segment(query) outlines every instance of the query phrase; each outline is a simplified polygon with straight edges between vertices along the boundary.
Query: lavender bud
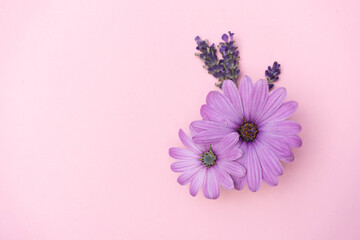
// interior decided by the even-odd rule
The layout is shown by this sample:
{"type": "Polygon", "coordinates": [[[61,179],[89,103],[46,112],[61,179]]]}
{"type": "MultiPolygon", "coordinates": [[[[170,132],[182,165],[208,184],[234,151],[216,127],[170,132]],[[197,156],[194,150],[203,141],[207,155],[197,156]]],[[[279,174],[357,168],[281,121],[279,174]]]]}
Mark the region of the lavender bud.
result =
{"type": "Polygon", "coordinates": [[[267,80],[269,86],[269,90],[273,88],[274,86],[273,82],[274,82],[278,81],[280,73],[281,73],[280,68],[281,65],[279,64],[275,61],[272,68],[269,65],[265,72],[265,76],[267,80]]]}

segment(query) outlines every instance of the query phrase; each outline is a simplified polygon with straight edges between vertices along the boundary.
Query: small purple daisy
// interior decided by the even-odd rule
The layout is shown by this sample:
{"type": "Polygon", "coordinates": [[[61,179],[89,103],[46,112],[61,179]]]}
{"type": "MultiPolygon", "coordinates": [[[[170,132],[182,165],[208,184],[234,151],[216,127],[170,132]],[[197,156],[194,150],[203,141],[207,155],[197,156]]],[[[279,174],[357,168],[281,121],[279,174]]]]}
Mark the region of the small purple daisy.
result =
{"type": "MultiPolygon", "coordinates": [[[[179,129],[179,135],[180,139],[187,148],[169,148],[169,155],[173,158],[179,160],[171,164],[172,171],[182,173],[177,180],[179,184],[184,185],[190,182],[190,193],[192,196],[196,196],[202,185],[203,187],[203,192],[205,197],[211,199],[217,199],[220,194],[220,183],[225,189],[230,190],[234,189],[234,183],[231,176],[244,177],[246,172],[245,168],[235,161],[242,156],[242,151],[237,147],[235,147],[238,141],[237,133],[229,134],[216,144],[195,144],[190,137],[186,135],[182,129],[179,129]]],[[[194,130],[190,129],[192,135],[194,134],[194,130]]]]}
{"type": "Polygon", "coordinates": [[[287,162],[293,161],[294,157],[290,147],[301,147],[302,141],[296,134],[300,132],[301,126],[296,122],[287,120],[297,109],[298,103],[294,101],[284,102],[286,95],[286,88],[278,88],[269,94],[267,80],[259,80],[254,84],[248,76],[244,76],[241,81],[239,91],[232,81],[226,80],[222,86],[223,94],[217,91],[213,91],[209,93],[206,100],[206,104],[201,107],[201,114],[204,120],[192,122],[191,126],[195,131],[193,138],[194,142],[198,144],[207,144],[220,142],[226,136],[236,134],[238,141],[238,145],[244,153],[243,157],[237,161],[246,168],[247,172],[246,177],[232,176],[235,184],[235,189],[239,190],[243,188],[246,182],[251,191],[257,191],[260,187],[262,178],[268,184],[275,187],[278,183],[277,177],[283,173],[283,168],[279,160],[287,162]]]}

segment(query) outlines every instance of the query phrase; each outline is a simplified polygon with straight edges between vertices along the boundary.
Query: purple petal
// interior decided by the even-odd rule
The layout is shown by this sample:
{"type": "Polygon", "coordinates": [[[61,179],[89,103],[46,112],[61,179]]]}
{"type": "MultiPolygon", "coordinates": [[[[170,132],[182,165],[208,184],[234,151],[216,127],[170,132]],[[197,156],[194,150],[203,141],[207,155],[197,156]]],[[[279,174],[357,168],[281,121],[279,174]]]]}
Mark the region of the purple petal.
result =
{"type": "Polygon", "coordinates": [[[242,190],[244,188],[246,181],[246,176],[244,177],[238,177],[231,175],[233,176],[231,176],[234,182],[234,188],[237,190],[242,190]]]}
{"type": "Polygon", "coordinates": [[[226,152],[235,146],[239,140],[239,134],[235,132],[231,132],[233,133],[228,134],[217,144],[215,144],[212,146],[215,153],[217,154],[221,154],[226,152]]]}
{"type": "Polygon", "coordinates": [[[222,169],[218,167],[216,166],[217,165],[213,166],[218,182],[226,189],[228,190],[232,190],[234,187],[234,183],[232,179],[228,173],[222,169]]]}
{"type": "Polygon", "coordinates": [[[195,135],[201,132],[208,130],[215,130],[228,131],[228,133],[232,132],[233,130],[233,129],[226,125],[222,123],[215,122],[206,120],[202,120],[198,121],[194,121],[191,123],[191,127],[195,130],[195,135]]]}
{"type": "Polygon", "coordinates": [[[261,171],[261,167],[260,162],[256,153],[253,145],[252,144],[248,144],[247,151],[245,156],[246,156],[245,168],[247,169],[247,176],[246,174],[247,179],[247,183],[250,190],[254,192],[258,191],[260,187],[261,183],[262,174],[261,171]]]}
{"type": "Polygon", "coordinates": [[[223,137],[227,134],[221,131],[206,131],[208,132],[204,132],[200,133],[193,137],[194,142],[200,144],[209,144],[216,143],[220,142],[223,137]]]}
{"type": "MultiPolygon", "coordinates": [[[[288,136],[272,134],[264,132],[262,132],[259,134],[261,139],[264,137],[268,137],[271,139],[267,142],[274,141],[277,143],[275,144],[282,145],[288,145],[289,147],[293,147],[298,148],[302,146],[302,141],[300,137],[296,135],[286,135],[288,136]]],[[[288,147],[289,151],[292,151],[289,149],[288,147]]]]}
{"type": "Polygon", "coordinates": [[[231,149],[224,152],[220,154],[215,153],[219,161],[234,161],[240,159],[243,155],[243,153],[241,149],[237,147],[235,147],[231,149]]]}
{"type": "Polygon", "coordinates": [[[207,170],[203,188],[203,191],[206,198],[212,199],[216,199],[218,198],[220,193],[220,189],[218,181],[217,181],[215,173],[213,168],[208,168],[207,170]]]}
{"type": "Polygon", "coordinates": [[[302,146],[302,141],[300,137],[296,135],[291,135],[289,136],[284,136],[285,140],[291,148],[292,147],[298,148],[302,146]]]}
{"type": "Polygon", "coordinates": [[[194,168],[201,166],[201,161],[199,160],[184,160],[182,161],[177,161],[171,164],[171,170],[175,172],[183,172],[188,171],[194,168]]]}
{"type": "Polygon", "coordinates": [[[212,122],[210,121],[203,120],[201,121],[195,121],[191,123],[192,128],[194,128],[197,133],[193,136],[193,141],[198,144],[214,144],[220,142],[224,136],[225,137],[228,134],[235,131],[231,128],[221,123],[212,122]]]}
{"type": "Polygon", "coordinates": [[[250,111],[250,115],[248,120],[253,121],[255,121],[260,113],[264,107],[267,101],[269,88],[267,83],[266,80],[260,80],[255,83],[255,84],[253,88],[250,103],[251,108],[250,111]]]}
{"type": "MultiPolygon", "coordinates": [[[[243,176],[237,176],[234,174],[230,175],[232,176],[234,183],[234,187],[236,190],[240,190],[245,186],[246,182],[246,175],[243,176]]],[[[245,161],[246,163],[246,157],[245,157],[247,150],[247,143],[243,141],[238,143],[240,149],[242,150],[243,154],[242,158],[241,158],[237,161],[242,167],[243,165],[245,172],[246,170],[246,166],[245,161]]],[[[246,172],[244,173],[246,174],[246,172]]]]}
{"type": "Polygon", "coordinates": [[[267,135],[262,133],[257,135],[257,140],[263,144],[265,144],[278,158],[285,157],[285,158],[291,156],[292,153],[290,147],[289,148],[288,144],[284,143],[282,138],[279,136],[271,135],[267,135]]]}
{"type": "Polygon", "coordinates": [[[225,119],[223,114],[216,109],[213,108],[206,104],[202,105],[200,110],[200,114],[203,119],[204,120],[208,120],[218,122],[225,122],[225,119]]]}
{"type": "Polygon", "coordinates": [[[262,122],[272,115],[281,105],[286,97],[286,89],[281,87],[276,89],[268,96],[268,97],[267,101],[263,109],[256,119],[256,123],[258,123],[262,122]]]}
{"type": "Polygon", "coordinates": [[[291,155],[286,157],[279,157],[280,160],[284,162],[292,162],[294,159],[294,155],[292,152],[291,155]]]}
{"type": "Polygon", "coordinates": [[[301,130],[301,126],[297,122],[291,121],[282,121],[278,122],[275,122],[265,123],[259,128],[260,130],[258,131],[262,131],[265,132],[269,134],[284,135],[293,135],[299,133],[301,130]]]}
{"type": "Polygon", "coordinates": [[[199,167],[194,168],[187,171],[180,175],[177,180],[179,184],[184,185],[190,182],[196,173],[202,168],[203,168],[203,166],[199,166],[199,167]]]}
{"type": "MultiPolygon", "coordinates": [[[[199,148],[202,153],[207,151],[209,149],[207,145],[202,144],[198,144],[194,143],[197,147],[198,148],[199,148]]],[[[202,132],[196,129],[190,124],[189,128],[190,130],[191,136],[194,136],[200,132],[202,132]]]]}
{"type": "Polygon", "coordinates": [[[190,135],[193,136],[197,134],[198,132],[199,134],[199,130],[195,128],[194,128],[192,124],[191,123],[189,127],[190,131],[190,135]]]}
{"type": "Polygon", "coordinates": [[[276,176],[282,175],[283,171],[283,168],[277,157],[275,155],[268,147],[268,146],[258,141],[254,143],[254,146],[261,165],[263,170],[265,169],[267,172],[271,173],[276,176]]]}
{"type": "Polygon", "coordinates": [[[174,147],[169,149],[169,154],[172,158],[180,160],[189,160],[198,159],[200,156],[197,154],[187,149],[180,148],[176,148],[174,147]]]}
{"type": "Polygon", "coordinates": [[[245,76],[241,79],[240,84],[240,90],[241,100],[243,108],[245,118],[249,118],[250,116],[250,99],[253,87],[253,85],[252,81],[249,76],[245,76]]]}
{"type": "Polygon", "coordinates": [[[207,105],[208,105],[213,108],[218,110],[222,113],[223,113],[225,119],[232,122],[238,122],[239,118],[236,113],[232,104],[224,95],[217,91],[211,91],[207,96],[206,101],[207,105]]]}
{"type": "Polygon", "coordinates": [[[242,104],[239,91],[233,81],[229,80],[225,80],[223,83],[222,88],[224,94],[230,101],[233,105],[237,114],[241,119],[243,115],[244,117],[244,113],[242,104]]]}
{"type": "Polygon", "coordinates": [[[278,181],[277,176],[274,175],[270,172],[271,171],[265,168],[262,168],[262,175],[263,179],[268,185],[272,186],[276,186],[278,185],[278,181]]]}
{"type": "Polygon", "coordinates": [[[208,105],[202,105],[200,112],[201,115],[204,120],[208,120],[222,123],[232,128],[236,128],[238,125],[225,117],[225,116],[222,112],[217,109],[215,109],[208,105]]]}
{"type": "Polygon", "coordinates": [[[246,169],[241,165],[237,162],[233,161],[218,161],[217,163],[218,167],[224,170],[228,173],[232,175],[232,176],[239,177],[244,177],[246,173],[246,169]]]}
{"type": "Polygon", "coordinates": [[[201,155],[202,153],[200,149],[196,146],[190,137],[189,138],[181,128],[179,131],[179,137],[181,141],[184,145],[185,146],[189,149],[193,151],[195,153],[201,155]]]}
{"type": "MultiPolygon", "coordinates": [[[[296,111],[298,107],[298,103],[294,101],[290,101],[283,103],[278,110],[277,110],[264,122],[269,122],[286,120],[288,118],[296,111]]],[[[260,125],[261,125],[261,123],[257,124],[260,125]]]]}
{"type": "Polygon", "coordinates": [[[190,188],[189,189],[190,193],[192,196],[196,196],[198,192],[203,184],[205,176],[206,170],[206,168],[201,168],[196,174],[192,180],[190,184],[190,188]]]}

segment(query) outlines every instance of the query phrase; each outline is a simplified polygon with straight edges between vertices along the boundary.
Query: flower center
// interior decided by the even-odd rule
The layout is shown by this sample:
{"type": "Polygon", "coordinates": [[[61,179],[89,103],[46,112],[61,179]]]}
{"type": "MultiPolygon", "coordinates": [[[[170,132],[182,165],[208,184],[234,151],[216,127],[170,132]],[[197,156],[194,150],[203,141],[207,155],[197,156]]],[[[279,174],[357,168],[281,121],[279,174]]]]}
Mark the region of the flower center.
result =
{"type": "Polygon", "coordinates": [[[208,168],[214,165],[215,165],[217,158],[213,152],[211,148],[211,147],[210,145],[209,151],[208,151],[201,155],[201,159],[199,159],[203,162],[201,163],[208,168]]]}
{"type": "Polygon", "coordinates": [[[239,133],[241,138],[245,141],[250,142],[254,141],[258,132],[258,128],[257,127],[254,123],[250,122],[248,122],[245,120],[243,124],[238,129],[238,133],[239,133]]]}

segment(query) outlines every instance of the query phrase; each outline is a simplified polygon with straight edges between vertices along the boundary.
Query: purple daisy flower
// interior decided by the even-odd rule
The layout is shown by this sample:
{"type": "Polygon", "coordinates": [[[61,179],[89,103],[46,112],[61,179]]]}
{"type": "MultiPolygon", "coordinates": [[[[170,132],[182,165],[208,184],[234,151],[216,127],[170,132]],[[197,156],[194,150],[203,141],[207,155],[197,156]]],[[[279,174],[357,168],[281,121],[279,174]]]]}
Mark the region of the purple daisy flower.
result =
{"type": "Polygon", "coordinates": [[[246,182],[251,191],[257,191],[260,187],[262,178],[269,185],[276,186],[278,183],[277,177],[283,173],[283,168],[279,160],[286,162],[293,162],[294,156],[290,147],[301,147],[302,141],[296,134],[301,131],[301,126],[297,122],[286,120],[289,117],[297,110],[298,103],[294,101],[284,102],[286,95],[286,88],[278,88],[269,94],[267,80],[259,80],[254,84],[248,76],[244,76],[241,81],[239,91],[232,81],[224,81],[222,90],[223,94],[216,91],[212,91],[207,95],[206,104],[201,107],[201,114],[204,120],[192,122],[191,126],[196,131],[193,137],[194,142],[198,144],[204,144],[220,142],[225,137],[229,134],[236,134],[239,140],[238,145],[244,153],[243,157],[238,162],[245,167],[247,171],[246,177],[232,176],[235,184],[235,189],[239,190],[243,188],[246,182]]]}
{"type": "MultiPolygon", "coordinates": [[[[246,171],[245,168],[235,161],[242,156],[242,152],[239,147],[235,147],[238,141],[237,133],[229,134],[216,144],[195,144],[190,137],[186,135],[182,129],[179,129],[179,135],[180,139],[187,148],[169,148],[169,155],[173,158],[179,160],[171,164],[172,171],[182,173],[177,180],[179,184],[184,185],[190,182],[190,193],[192,196],[196,196],[202,185],[203,187],[203,192],[205,197],[211,199],[218,199],[220,192],[220,183],[226,190],[232,190],[234,187],[234,183],[230,174],[239,178],[245,176],[246,171]]],[[[192,136],[194,134],[194,130],[190,128],[192,136]]]]}

